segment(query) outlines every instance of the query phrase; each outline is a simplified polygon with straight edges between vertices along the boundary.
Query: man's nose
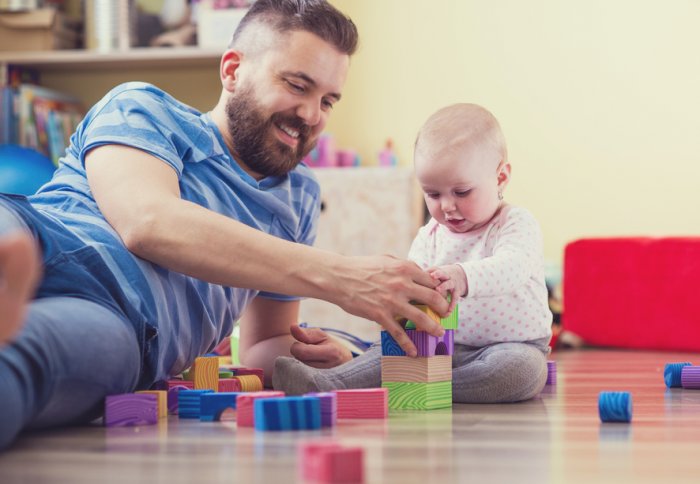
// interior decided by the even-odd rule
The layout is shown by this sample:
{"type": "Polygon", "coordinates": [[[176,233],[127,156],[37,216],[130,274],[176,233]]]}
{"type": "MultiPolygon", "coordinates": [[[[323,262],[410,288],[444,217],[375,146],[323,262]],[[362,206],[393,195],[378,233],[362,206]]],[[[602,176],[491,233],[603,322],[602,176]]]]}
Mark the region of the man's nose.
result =
{"type": "Polygon", "coordinates": [[[297,114],[307,125],[311,127],[315,127],[321,120],[321,108],[320,103],[313,99],[309,99],[302,102],[297,109],[297,114]]]}

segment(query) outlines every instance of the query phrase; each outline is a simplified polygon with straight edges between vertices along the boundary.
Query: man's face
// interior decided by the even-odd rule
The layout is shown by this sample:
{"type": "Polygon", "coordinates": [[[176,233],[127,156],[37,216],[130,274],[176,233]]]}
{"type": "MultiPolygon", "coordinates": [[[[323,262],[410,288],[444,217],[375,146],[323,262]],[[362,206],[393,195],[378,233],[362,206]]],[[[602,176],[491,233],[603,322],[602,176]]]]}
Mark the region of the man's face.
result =
{"type": "Polygon", "coordinates": [[[294,168],[316,143],[326,124],[334,103],[339,100],[349,65],[349,57],[314,35],[306,32],[292,32],[276,43],[274,48],[254,59],[243,59],[238,69],[239,80],[235,90],[228,99],[226,107],[229,133],[233,141],[234,156],[256,178],[284,175],[294,168]]]}

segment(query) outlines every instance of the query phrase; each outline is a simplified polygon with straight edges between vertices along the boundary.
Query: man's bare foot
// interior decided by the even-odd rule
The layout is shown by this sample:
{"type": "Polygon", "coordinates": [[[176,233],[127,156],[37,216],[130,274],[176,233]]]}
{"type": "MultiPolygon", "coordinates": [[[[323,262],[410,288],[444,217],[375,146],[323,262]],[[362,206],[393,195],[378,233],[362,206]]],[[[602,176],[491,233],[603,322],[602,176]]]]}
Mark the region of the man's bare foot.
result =
{"type": "Polygon", "coordinates": [[[39,279],[40,270],[38,250],[32,238],[24,233],[18,232],[0,237],[0,346],[12,340],[22,327],[28,300],[32,297],[39,279]]]}

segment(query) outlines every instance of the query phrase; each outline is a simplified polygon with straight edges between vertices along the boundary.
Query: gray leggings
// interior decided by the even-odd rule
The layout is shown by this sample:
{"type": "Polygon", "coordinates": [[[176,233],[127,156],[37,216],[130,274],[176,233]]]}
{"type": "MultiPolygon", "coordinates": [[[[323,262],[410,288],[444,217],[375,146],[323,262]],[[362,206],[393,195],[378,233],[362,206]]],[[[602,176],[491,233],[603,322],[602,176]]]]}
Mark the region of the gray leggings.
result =
{"type": "MultiPolygon", "coordinates": [[[[547,374],[546,356],[549,350],[547,337],[536,341],[524,343],[520,342],[500,343],[478,348],[455,344],[452,366],[453,401],[457,403],[507,403],[527,400],[539,394],[545,385],[547,374]]],[[[292,358],[278,358],[273,376],[274,388],[293,394],[302,394],[307,392],[349,388],[369,388],[381,386],[381,344],[375,344],[368,351],[347,363],[332,369],[322,370],[311,368],[292,358]]]]}

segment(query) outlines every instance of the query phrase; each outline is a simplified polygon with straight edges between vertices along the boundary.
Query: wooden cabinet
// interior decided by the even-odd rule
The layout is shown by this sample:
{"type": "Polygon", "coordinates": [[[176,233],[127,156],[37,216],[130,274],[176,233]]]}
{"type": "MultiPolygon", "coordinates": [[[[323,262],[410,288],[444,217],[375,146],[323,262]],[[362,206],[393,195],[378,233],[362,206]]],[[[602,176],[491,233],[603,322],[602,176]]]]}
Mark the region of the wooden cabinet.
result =
{"type": "MultiPolygon", "coordinates": [[[[369,255],[388,254],[405,258],[415,235],[423,220],[423,201],[411,168],[395,167],[362,167],[358,168],[319,168],[314,170],[321,187],[324,209],[320,217],[316,247],[348,255],[369,255]]],[[[327,302],[309,299],[302,302],[300,320],[312,325],[348,331],[364,339],[372,340],[378,338],[379,326],[375,323],[349,314],[327,302]]]]}

